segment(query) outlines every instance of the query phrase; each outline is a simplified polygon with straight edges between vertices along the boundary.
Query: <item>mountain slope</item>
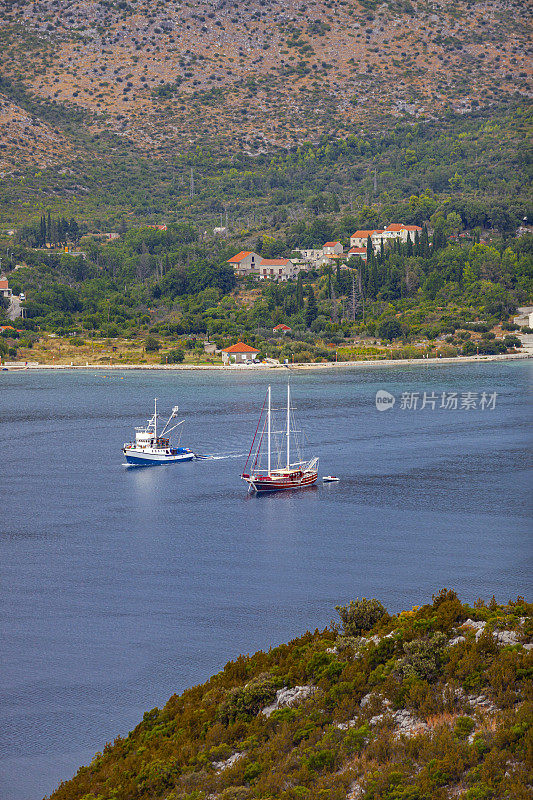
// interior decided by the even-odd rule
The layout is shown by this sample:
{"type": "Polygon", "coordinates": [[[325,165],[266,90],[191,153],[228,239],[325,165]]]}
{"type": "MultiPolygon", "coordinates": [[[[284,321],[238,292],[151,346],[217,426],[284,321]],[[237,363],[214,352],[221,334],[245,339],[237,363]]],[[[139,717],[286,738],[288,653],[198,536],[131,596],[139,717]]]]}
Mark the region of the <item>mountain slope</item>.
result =
{"type": "Polygon", "coordinates": [[[530,797],[531,756],[533,752],[531,678],[533,659],[531,639],[533,607],[521,598],[505,606],[477,601],[473,608],[459,602],[454,592],[443,590],[427,605],[390,617],[378,602],[364,600],[339,609],[345,629],[310,633],[285,645],[231,662],[210,681],[171,698],[163,709],[152,709],[129,736],[117,738],[50,797],[56,800],[249,800],[256,798],[287,800],[403,800],[525,800],[530,797]]]}
{"type": "MultiPolygon", "coordinates": [[[[0,68],[3,74],[38,97],[90,111],[90,129],[113,131],[133,142],[146,154],[161,157],[206,141],[256,152],[277,145],[288,146],[326,134],[341,135],[357,130],[361,123],[374,124],[404,116],[435,117],[450,108],[460,112],[530,92],[531,56],[524,5],[517,0],[414,3],[404,0],[352,2],[259,0],[252,2],[205,0],[198,2],[147,2],[143,0],[57,3],[52,0],[31,2],[3,0],[1,10],[0,68]]],[[[54,161],[54,149],[49,150],[50,164],[54,161]]]]}

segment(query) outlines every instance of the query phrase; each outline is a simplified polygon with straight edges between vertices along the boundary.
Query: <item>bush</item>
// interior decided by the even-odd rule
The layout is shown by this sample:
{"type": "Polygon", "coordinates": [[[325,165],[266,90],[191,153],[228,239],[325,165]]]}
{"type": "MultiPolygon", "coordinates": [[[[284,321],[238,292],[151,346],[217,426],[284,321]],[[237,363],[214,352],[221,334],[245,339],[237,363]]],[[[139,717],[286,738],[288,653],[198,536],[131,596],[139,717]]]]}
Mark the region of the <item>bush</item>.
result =
{"type": "Polygon", "coordinates": [[[462,716],[457,719],[455,723],[454,730],[455,735],[459,738],[463,739],[467,738],[474,729],[475,728],[475,724],[472,718],[468,716],[462,716]]]}
{"type": "Polygon", "coordinates": [[[503,340],[504,344],[509,348],[518,348],[522,347],[522,343],[520,339],[516,336],[505,336],[503,340]]]}
{"type": "Polygon", "coordinates": [[[360,636],[362,632],[370,630],[386,613],[385,607],[376,599],[368,599],[364,597],[361,600],[351,601],[348,606],[337,606],[335,607],[342,621],[344,634],[351,636],[360,636]]]}
{"type": "Polygon", "coordinates": [[[158,340],[151,336],[147,336],[145,340],[145,348],[146,352],[157,352],[160,348],[160,344],[158,340]]]}
{"type": "Polygon", "coordinates": [[[170,364],[181,363],[184,361],[185,355],[184,351],[181,349],[170,350],[166,355],[162,355],[162,363],[166,363],[170,364]]]}
{"type": "Polygon", "coordinates": [[[402,663],[402,671],[405,677],[413,677],[424,680],[431,681],[437,677],[442,665],[442,659],[447,639],[444,633],[438,632],[433,635],[430,640],[416,640],[404,643],[404,651],[406,655],[402,663]]]}
{"type": "Polygon", "coordinates": [[[276,681],[267,673],[263,673],[243,687],[238,687],[230,691],[219,709],[219,718],[226,724],[238,718],[248,718],[256,715],[260,710],[271,702],[276,695],[276,681]]]}
{"type": "Polygon", "coordinates": [[[393,318],[382,320],[378,327],[378,336],[380,339],[392,341],[392,340],[401,336],[402,334],[402,327],[399,321],[393,318]]]}

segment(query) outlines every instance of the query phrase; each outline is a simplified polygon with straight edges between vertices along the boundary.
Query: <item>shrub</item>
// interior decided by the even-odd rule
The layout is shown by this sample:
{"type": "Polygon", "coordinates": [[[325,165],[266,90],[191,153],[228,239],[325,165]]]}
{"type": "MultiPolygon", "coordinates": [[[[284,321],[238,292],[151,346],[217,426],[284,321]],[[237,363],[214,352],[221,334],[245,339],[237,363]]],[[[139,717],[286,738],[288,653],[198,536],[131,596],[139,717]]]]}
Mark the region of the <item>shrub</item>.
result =
{"type": "Polygon", "coordinates": [[[263,673],[243,687],[238,687],[230,691],[219,709],[219,716],[222,722],[228,723],[238,718],[248,718],[256,715],[261,709],[272,701],[276,694],[276,681],[267,673],[263,673]]]}
{"type": "Polygon", "coordinates": [[[337,606],[335,607],[342,621],[344,633],[350,636],[359,636],[365,631],[370,630],[386,613],[386,608],[376,599],[368,599],[364,597],[361,600],[351,601],[348,606],[337,606]]]}
{"type": "Polygon", "coordinates": [[[420,639],[405,643],[403,647],[406,655],[402,663],[402,671],[405,677],[413,677],[425,680],[430,681],[436,678],[442,665],[442,660],[445,647],[446,638],[445,634],[438,632],[433,635],[430,640],[422,640],[420,639]]]}
{"type": "Polygon", "coordinates": [[[185,352],[181,349],[176,349],[168,352],[166,355],[162,356],[162,363],[174,364],[175,363],[183,363],[185,356],[185,352]]]}
{"type": "Polygon", "coordinates": [[[151,336],[147,336],[145,340],[145,348],[146,352],[157,352],[160,348],[160,344],[158,340],[151,336]]]}
{"type": "Polygon", "coordinates": [[[456,720],[454,728],[454,732],[457,737],[461,739],[465,739],[475,728],[475,724],[472,718],[468,716],[462,716],[456,720]]]}
{"type": "Polygon", "coordinates": [[[396,319],[390,318],[382,321],[378,327],[378,335],[380,339],[392,341],[392,340],[401,336],[402,334],[402,328],[400,322],[396,319]]]}
{"type": "Polygon", "coordinates": [[[509,335],[504,337],[503,341],[505,345],[509,348],[513,347],[518,348],[522,347],[522,343],[520,339],[516,336],[509,335]]]}

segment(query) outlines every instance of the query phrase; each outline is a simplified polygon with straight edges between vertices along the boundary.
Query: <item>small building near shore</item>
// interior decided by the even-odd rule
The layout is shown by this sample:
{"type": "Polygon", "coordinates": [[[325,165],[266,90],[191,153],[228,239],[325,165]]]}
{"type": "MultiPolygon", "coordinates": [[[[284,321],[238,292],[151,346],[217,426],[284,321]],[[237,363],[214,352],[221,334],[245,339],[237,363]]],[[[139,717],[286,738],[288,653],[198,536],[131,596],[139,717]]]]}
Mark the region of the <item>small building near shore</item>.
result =
{"type": "Polygon", "coordinates": [[[3,274],[0,278],[0,296],[5,297],[3,298],[11,299],[12,295],[12,291],[9,287],[8,280],[3,274]]]}
{"type": "Polygon", "coordinates": [[[232,363],[239,364],[249,364],[254,363],[255,358],[259,352],[258,350],[242,342],[235,343],[236,344],[221,350],[222,359],[224,364],[232,363]]]}

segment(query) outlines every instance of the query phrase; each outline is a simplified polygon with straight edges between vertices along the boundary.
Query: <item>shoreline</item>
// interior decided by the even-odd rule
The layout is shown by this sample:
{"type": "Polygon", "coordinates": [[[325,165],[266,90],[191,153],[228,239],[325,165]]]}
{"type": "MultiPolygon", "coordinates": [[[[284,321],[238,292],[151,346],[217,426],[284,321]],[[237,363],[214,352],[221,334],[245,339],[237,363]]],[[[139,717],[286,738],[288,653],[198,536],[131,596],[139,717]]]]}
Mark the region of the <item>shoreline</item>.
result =
{"type": "Polygon", "coordinates": [[[422,365],[424,366],[475,363],[512,360],[524,360],[533,358],[533,353],[525,352],[523,353],[490,355],[480,356],[476,355],[426,359],[385,359],[333,362],[313,362],[293,364],[281,364],[233,365],[227,366],[220,364],[216,365],[168,364],[88,364],[83,365],[22,363],[20,364],[12,362],[2,366],[2,370],[13,371],[42,370],[81,370],[122,371],[142,370],[183,371],[196,370],[234,372],[248,372],[265,371],[281,369],[295,370],[378,367],[405,366],[422,365]]]}

